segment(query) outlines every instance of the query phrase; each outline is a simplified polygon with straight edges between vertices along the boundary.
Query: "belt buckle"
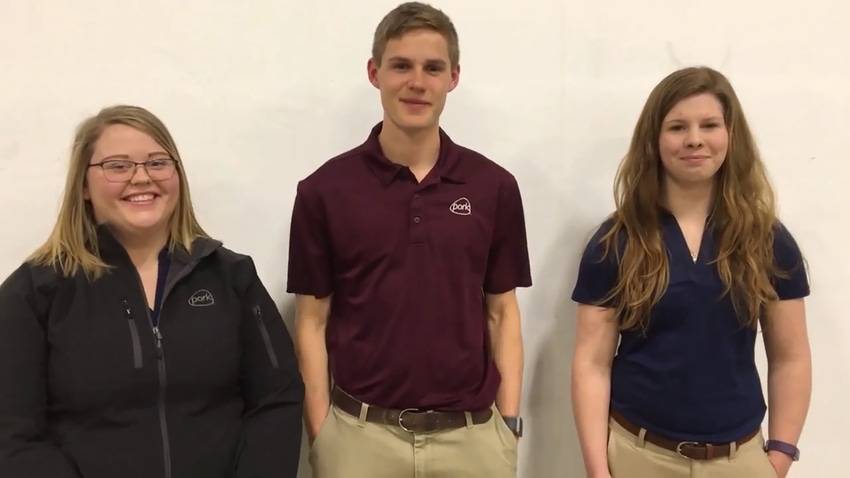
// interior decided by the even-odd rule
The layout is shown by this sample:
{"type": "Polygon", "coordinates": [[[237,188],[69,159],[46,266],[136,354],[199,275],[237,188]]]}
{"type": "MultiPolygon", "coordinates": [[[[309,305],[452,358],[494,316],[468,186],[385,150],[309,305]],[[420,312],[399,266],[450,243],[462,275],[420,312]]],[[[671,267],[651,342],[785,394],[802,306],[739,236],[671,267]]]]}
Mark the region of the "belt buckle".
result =
{"type": "Polygon", "coordinates": [[[416,408],[408,408],[401,410],[399,413],[398,420],[398,424],[401,429],[409,433],[414,433],[414,431],[410,429],[409,429],[403,425],[403,417],[406,412],[415,412],[419,410],[416,408]]]}
{"type": "Polygon", "coordinates": [[[685,446],[700,446],[700,442],[687,441],[683,441],[685,442],[680,442],[676,447],[676,453],[680,455],[682,457],[687,459],[691,458],[687,456],[682,453],[682,448],[685,446]]]}

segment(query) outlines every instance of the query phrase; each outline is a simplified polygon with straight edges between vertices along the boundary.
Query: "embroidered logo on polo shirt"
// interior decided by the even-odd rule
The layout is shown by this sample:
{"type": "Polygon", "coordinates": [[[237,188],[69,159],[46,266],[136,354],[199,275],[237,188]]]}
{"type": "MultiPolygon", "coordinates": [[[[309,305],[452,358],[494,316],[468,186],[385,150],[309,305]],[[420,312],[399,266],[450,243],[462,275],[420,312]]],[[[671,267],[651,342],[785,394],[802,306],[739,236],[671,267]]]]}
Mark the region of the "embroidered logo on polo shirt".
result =
{"type": "Polygon", "coordinates": [[[210,306],[214,304],[214,297],[209,291],[205,289],[201,289],[193,294],[188,301],[189,305],[196,307],[210,306]]]}
{"type": "Polygon", "coordinates": [[[453,213],[459,215],[471,215],[471,203],[467,198],[463,197],[456,200],[450,205],[449,210],[453,213]]]}

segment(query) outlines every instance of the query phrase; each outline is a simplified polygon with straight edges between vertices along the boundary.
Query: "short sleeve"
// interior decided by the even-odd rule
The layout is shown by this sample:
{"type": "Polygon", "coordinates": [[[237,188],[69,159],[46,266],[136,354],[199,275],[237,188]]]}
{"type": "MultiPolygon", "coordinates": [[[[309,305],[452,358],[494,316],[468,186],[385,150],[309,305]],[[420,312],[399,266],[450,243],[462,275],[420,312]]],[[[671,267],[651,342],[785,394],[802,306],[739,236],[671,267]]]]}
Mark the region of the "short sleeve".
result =
{"type": "Polygon", "coordinates": [[[506,292],[519,287],[530,287],[532,283],[524,209],[520,191],[516,179],[512,176],[500,188],[495,218],[494,232],[489,254],[487,270],[483,287],[486,293],[497,294],[506,292]]]}
{"type": "Polygon", "coordinates": [[[773,247],[775,264],[785,277],[775,277],[773,281],[774,288],[780,300],[787,300],[807,297],[810,293],[810,286],[804,260],[800,248],[791,233],[784,225],[780,224],[775,231],[773,247]]]}
{"type": "Polygon", "coordinates": [[[615,257],[612,253],[605,258],[605,248],[600,239],[610,230],[611,223],[607,221],[598,228],[586,245],[580,260],[576,282],[571,296],[572,300],[578,303],[590,305],[603,305],[612,306],[612,304],[605,304],[601,302],[610,292],[616,284],[618,273],[618,268],[615,257]]]}
{"type": "Polygon", "coordinates": [[[310,295],[320,298],[328,296],[332,293],[332,256],[321,196],[303,181],[298,183],[292,214],[290,232],[287,280],[287,293],[303,295],[310,295]]]}

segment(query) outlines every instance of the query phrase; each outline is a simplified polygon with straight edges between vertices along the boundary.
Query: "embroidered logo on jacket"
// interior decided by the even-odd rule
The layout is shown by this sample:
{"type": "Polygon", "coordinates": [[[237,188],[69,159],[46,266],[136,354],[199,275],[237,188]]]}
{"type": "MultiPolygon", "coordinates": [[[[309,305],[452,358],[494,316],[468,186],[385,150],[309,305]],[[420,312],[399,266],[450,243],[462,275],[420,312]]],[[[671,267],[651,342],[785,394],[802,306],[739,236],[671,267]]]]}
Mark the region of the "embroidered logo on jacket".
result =
{"type": "Polygon", "coordinates": [[[214,297],[209,291],[205,289],[201,289],[194,293],[188,300],[189,305],[197,307],[209,306],[214,304],[214,297]]]}

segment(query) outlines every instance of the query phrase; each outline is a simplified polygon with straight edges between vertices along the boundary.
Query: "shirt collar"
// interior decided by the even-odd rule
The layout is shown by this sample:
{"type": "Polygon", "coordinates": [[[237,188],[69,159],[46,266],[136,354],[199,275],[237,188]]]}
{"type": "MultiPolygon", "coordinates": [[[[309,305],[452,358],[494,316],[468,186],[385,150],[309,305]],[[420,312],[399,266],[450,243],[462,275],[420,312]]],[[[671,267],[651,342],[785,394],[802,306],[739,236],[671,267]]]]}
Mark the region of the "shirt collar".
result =
{"type": "MultiPolygon", "coordinates": [[[[384,122],[379,122],[372,129],[366,140],[361,146],[367,165],[376,176],[384,187],[389,185],[405,167],[386,158],[379,143],[378,138],[384,122]]],[[[457,183],[464,183],[465,181],[460,162],[460,147],[454,143],[445,131],[441,127],[439,131],[440,141],[440,150],[437,162],[434,167],[437,175],[442,179],[457,183]]]]}

